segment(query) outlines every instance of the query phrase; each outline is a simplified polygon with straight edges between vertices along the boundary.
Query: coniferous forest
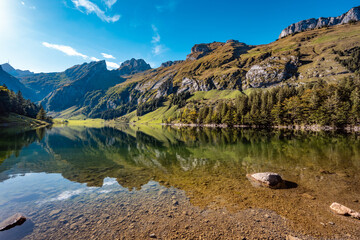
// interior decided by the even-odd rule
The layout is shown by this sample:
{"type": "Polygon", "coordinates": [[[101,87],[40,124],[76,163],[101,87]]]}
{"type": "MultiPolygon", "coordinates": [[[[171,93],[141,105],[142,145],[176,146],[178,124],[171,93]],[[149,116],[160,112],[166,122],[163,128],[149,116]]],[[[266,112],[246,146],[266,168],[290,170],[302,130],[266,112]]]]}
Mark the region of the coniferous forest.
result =
{"type": "MultiPolygon", "coordinates": [[[[192,124],[213,124],[240,125],[270,126],[291,125],[316,125],[342,127],[348,125],[360,125],[360,85],[359,81],[351,78],[347,78],[336,84],[330,84],[323,81],[302,85],[297,87],[279,86],[262,90],[255,90],[248,95],[243,95],[232,101],[223,100],[212,104],[204,103],[197,101],[189,102],[174,118],[164,119],[163,123],[175,123],[173,122],[192,124]]],[[[175,103],[183,102],[185,100],[179,100],[179,96],[175,96],[175,103]]]]}
{"type": "Polygon", "coordinates": [[[16,93],[14,91],[10,90],[4,85],[0,87],[0,116],[7,116],[12,113],[44,121],[51,122],[52,118],[47,116],[46,112],[41,105],[38,105],[23,97],[21,90],[16,93]]]}

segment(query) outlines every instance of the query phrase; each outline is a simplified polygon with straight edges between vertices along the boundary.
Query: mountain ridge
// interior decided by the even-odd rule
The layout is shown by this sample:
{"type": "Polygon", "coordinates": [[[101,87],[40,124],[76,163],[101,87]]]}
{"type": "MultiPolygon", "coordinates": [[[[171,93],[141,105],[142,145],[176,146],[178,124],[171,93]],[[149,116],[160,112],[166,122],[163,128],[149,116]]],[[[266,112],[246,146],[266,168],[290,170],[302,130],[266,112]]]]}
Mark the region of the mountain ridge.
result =
{"type": "Polygon", "coordinates": [[[28,70],[25,70],[15,69],[8,63],[3,63],[5,64],[1,64],[1,66],[3,69],[3,70],[7,72],[11,75],[15,77],[20,77],[27,76],[35,74],[34,73],[28,70]]]}
{"type": "Polygon", "coordinates": [[[283,30],[278,38],[282,38],[288,36],[288,35],[300,32],[307,30],[319,28],[332,26],[349,23],[349,22],[354,21],[359,21],[360,19],[360,6],[351,9],[347,12],[337,17],[321,17],[317,19],[313,18],[305,20],[300,21],[296,23],[292,24],[283,30]]]}

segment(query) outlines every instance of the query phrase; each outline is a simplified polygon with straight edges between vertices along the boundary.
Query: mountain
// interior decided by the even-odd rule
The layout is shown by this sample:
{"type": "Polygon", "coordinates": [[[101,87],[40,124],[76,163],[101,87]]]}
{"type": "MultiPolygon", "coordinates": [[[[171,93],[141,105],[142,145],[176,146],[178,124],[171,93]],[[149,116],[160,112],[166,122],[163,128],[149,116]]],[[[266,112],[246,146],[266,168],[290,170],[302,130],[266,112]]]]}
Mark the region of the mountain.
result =
{"type": "Polygon", "coordinates": [[[119,75],[130,75],[145,71],[151,69],[151,66],[148,64],[142,59],[136,59],[132,58],[131,60],[128,60],[122,63],[119,69],[116,70],[119,72],[119,75]]]}
{"type": "Polygon", "coordinates": [[[103,96],[108,89],[120,83],[125,81],[125,77],[137,73],[151,69],[150,65],[141,59],[131,59],[123,63],[120,68],[112,71],[107,70],[105,61],[92,62],[74,66],[62,72],[52,73],[41,73],[19,78],[23,84],[35,90],[36,94],[33,95],[32,99],[41,102],[45,108],[55,116],[60,116],[59,113],[66,110],[66,117],[83,114],[87,115],[91,109],[93,105],[98,103],[100,96],[103,96]]]}
{"type": "Polygon", "coordinates": [[[360,5],[359,7],[355,7],[351,9],[346,13],[342,14],[341,16],[335,17],[328,17],[326,18],[322,17],[317,19],[313,18],[301,21],[293,24],[284,29],[281,33],[279,37],[280,38],[282,38],[292,34],[308,30],[325,27],[344,24],[348,23],[352,21],[359,21],[360,19],[360,5]]]}
{"type": "MultiPolygon", "coordinates": [[[[360,24],[351,20],[357,19],[359,14],[359,6],[337,18],[333,18],[316,20],[317,24],[311,31],[304,31],[284,37],[268,44],[255,46],[240,42],[232,39],[225,42],[218,42],[195,44],[187,56],[185,61],[169,61],[162,64],[159,68],[153,69],[143,59],[132,59],[124,62],[119,69],[107,71],[105,61],[86,63],[72,67],[63,72],[57,73],[43,73],[19,78],[23,84],[37,92],[36,99],[42,103],[53,116],[67,118],[75,116],[110,119],[126,116],[128,120],[137,115],[139,117],[148,113],[156,112],[152,119],[162,118],[162,114],[181,116],[183,111],[190,109],[196,109],[200,106],[210,106],[221,101],[231,101],[238,97],[251,92],[255,89],[282,86],[300,87],[306,84],[319,82],[336,83],[345,78],[358,79],[360,64],[360,24]],[[326,23],[327,28],[316,28],[321,23],[326,23]],[[161,113],[155,111],[163,109],[161,113]]],[[[297,29],[289,27],[288,33],[297,29]]]]}
{"type": "Polygon", "coordinates": [[[124,81],[119,75],[117,71],[108,71],[106,65],[105,61],[101,61],[97,62],[92,62],[88,64],[86,63],[82,65],[76,66],[65,71],[66,76],[70,76],[71,82],[62,85],[50,93],[42,102],[48,111],[52,111],[59,112],[74,106],[81,107],[85,102],[87,107],[91,107],[92,101],[96,100],[98,95],[109,88],[123,81],[124,81]]]}
{"type": "Polygon", "coordinates": [[[35,73],[28,71],[30,70],[24,70],[14,69],[9,63],[5,63],[0,66],[3,68],[4,72],[5,71],[11,75],[15,77],[20,77],[32,75],[35,73]]]}
{"type": "MultiPolygon", "coordinates": [[[[192,49],[186,60],[175,64],[167,63],[159,68],[128,76],[125,81],[107,90],[104,95],[99,98],[99,102],[92,109],[88,116],[93,117],[114,118],[128,113],[132,116],[136,114],[135,110],[142,106],[148,112],[152,112],[160,107],[159,101],[163,103],[165,108],[170,108],[169,102],[173,101],[174,96],[187,95],[191,100],[186,100],[184,104],[193,106],[202,101],[209,105],[213,102],[223,99],[231,99],[257,88],[267,88],[281,85],[294,86],[300,86],[307,83],[322,81],[333,83],[348,77],[357,78],[356,69],[360,68],[356,53],[360,47],[360,23],[355,23],[305,31],[295,35],[280,39],[270,44],[255,46],[251,46],[235,40],[230,40],[226,42],[216,42],[205,44],[196,44],[192,49]]],[[[184,108],[180,108],[175,114],[180,114],[184,108]]],[[[153,118],[162,117],[160,113],[153,118]]]]}
{"type": "Polygon", "coordinates": [[[0,85],[6,84],[7,88],[15,92],[21,91],[24,97],[27,98],[31,98],[31,96],[35,93],[30,89],[28,88],[24,85],[15,77],[3,70],[2,66],[0,66],[0,85]]]}

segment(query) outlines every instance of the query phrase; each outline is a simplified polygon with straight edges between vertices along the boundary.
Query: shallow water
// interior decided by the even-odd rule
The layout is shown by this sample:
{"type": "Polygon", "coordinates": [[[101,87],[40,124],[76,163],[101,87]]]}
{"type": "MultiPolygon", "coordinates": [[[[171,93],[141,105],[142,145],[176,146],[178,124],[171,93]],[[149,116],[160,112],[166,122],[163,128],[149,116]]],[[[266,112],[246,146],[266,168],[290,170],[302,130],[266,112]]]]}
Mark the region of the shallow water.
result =
{"type": "Polygon", "coordinates": [[[135,127],[124,126],[116,128],[60,127],[23,132],[18,129],[0,131],[0,221],[20,211],[28,217],[27,222],[8,231],[0,232],[0,239],[93,239],[146,238],[151,236],[158,238],[229,238],[233,237],[262,238],[284,238],[288,234],[310,238],[314,237],[348,239],[360,238],[360,221],[332,214],[329,210],[330,204],[335,201],[360,211],[360,136],[355,134],[294,132],[288,131],[271,132],[249,129],[214,129],[154,127],[149,126],[135,127]],[[246,174],[264,171],[278,172],[288,181],[296,183],[295,188],[276,190],[253,187],[246,178],[246,174]]]}

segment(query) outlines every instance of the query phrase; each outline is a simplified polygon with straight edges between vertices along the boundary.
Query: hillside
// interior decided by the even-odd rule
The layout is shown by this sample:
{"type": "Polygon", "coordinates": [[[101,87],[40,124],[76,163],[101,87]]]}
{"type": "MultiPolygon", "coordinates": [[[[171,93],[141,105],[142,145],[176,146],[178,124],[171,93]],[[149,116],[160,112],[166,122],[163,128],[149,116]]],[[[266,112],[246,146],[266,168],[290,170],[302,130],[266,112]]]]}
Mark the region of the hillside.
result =
{"type": "MultiPolygon", "coordinates": [[[[126,77],[126,81],[115,86],[106,91],[105,95],[100,98],[99,103],[91,110],[89,117],[100,117],[109,118],[118,117],[136,110],[138,105],[152,104],[155,99],[161,99],[162,102],[171,101],[172,96],[182,94],[199,95],[200,92],[228,90],[230,94],[234,91],[241,91],[245,93],[253,92],[251,89],[274,87],[278,85],[299,86],[320,81],[335,83],[344,78],[358,78],[354,69],[359,65],[359,61],[354,54],[358,50],[360,39],[360,23],[341,25],[298,33],[281,39],[267,45],[251,46],[232,40],[222,43],[216,42],[208,44],[195,45],[186,61],[178,62],[167,67],[162,67],[126,77]],[[355,67],[351,68],[346,61],[355,63],[355,67]]],[[[217,99],[209,99],[210,103],[217,99]]]]}

